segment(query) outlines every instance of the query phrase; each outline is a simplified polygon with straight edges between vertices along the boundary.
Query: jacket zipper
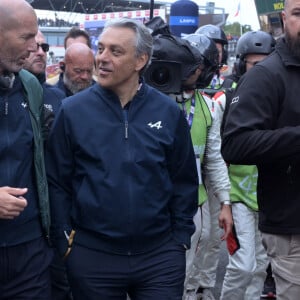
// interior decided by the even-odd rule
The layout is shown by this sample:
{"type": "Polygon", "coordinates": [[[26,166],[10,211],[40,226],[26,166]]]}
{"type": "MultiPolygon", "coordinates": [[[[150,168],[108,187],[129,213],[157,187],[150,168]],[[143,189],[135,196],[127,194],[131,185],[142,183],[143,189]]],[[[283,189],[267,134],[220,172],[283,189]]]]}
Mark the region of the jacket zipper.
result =
{"type": "Polygon", "coordinates": [[[128,111],[127,109],[123,109],[124,123],[124,129],[125,129],[124,133],[125,139],[128,139],[128,111]]]}

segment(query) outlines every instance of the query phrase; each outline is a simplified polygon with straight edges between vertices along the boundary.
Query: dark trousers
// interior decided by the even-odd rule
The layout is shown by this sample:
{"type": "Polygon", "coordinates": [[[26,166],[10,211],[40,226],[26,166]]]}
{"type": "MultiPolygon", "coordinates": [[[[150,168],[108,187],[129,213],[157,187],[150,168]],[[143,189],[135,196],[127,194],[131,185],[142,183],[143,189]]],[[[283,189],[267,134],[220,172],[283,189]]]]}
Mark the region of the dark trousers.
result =
{"type": "Polygon", "coordinates": [[[117,255],[87,248],[77,244],[73,244],[73,248],[69,256],[66,260],[67,270],[74,300],[107,300],[111,299],[118,300],[126,300],[127,293],[131,300],[182,300],[183,288],[185,273],[185,248],[172,240],[149,253],[134,255],[117,255]]]}
{"type": "Polygon", "coordinates": [[[58,252],[55,248],[54,251],[54,256],[50,266],[51,282],[51,286],[52,300],[72,300],[71,288],[70,287],[67,276],[66,270],[65,263],[63,259],[58,253],[58,252]]]}
{"type": "Polygon", "coordinates": [[[44,300],[51,300],[51,291],[49,265],[52,259],[52,249],[48,247],[47,243],[43,237],[18,245],[10,247],[0,247],[0,300],[31,300],[35,299],[44,300]]]}

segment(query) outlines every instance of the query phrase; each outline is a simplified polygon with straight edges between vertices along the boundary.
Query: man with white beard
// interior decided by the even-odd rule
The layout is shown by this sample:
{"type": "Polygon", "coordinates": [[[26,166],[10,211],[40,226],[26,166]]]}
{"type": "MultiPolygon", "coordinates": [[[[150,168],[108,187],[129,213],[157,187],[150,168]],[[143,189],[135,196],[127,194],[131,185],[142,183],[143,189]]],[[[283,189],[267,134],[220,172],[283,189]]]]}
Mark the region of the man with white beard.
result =
{"type": "Polygon", "coordinates": [[[64,62],[61,63],[61,67],[64,71],[62,75],[64,80],[58,82],[55,86],[61,89],[65,93],[66,97],[73,95],[80,91],[85,89],[90,86],[94,83],[93,78],[93,74],[95,65],[94,56],[92,50],[86,45],[80,42],[77,42],[72,44],[67,48],[65,53],[64,62]]]}

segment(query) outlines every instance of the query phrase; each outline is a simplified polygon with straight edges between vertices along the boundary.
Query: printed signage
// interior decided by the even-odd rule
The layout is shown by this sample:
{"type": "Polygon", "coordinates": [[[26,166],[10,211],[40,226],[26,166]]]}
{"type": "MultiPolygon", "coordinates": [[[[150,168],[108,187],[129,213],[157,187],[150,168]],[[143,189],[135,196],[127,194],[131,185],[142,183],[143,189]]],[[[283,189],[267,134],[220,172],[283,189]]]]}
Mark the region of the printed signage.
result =
{"type": "Polygon", "coordinates": [[[256,8],[258,15],[272,13],[277,12],[281,12],[284,8],[284,0],[255,0],[256,8]]]}

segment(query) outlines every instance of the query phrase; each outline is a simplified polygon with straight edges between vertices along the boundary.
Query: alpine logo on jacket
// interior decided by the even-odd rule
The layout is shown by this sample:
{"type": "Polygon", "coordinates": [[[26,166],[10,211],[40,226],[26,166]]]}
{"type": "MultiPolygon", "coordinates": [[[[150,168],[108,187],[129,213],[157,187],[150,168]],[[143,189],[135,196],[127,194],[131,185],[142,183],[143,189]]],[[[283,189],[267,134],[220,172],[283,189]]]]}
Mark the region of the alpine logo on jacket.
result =
{"type": "Polygon", "coordinates": [[[231,104],[233,104],[239,102],[239,96],[237,96],[233,98],[231,102],[231,104]]]}
{"type": "Polygon", "coordinates": [[[161,122],[163,121],[157,121],[157,122],[153,124],[152,122],[148,123],[147,125],[151,128],[156,128],[158,130],[164,127],[161,125],[161,122]]]}

